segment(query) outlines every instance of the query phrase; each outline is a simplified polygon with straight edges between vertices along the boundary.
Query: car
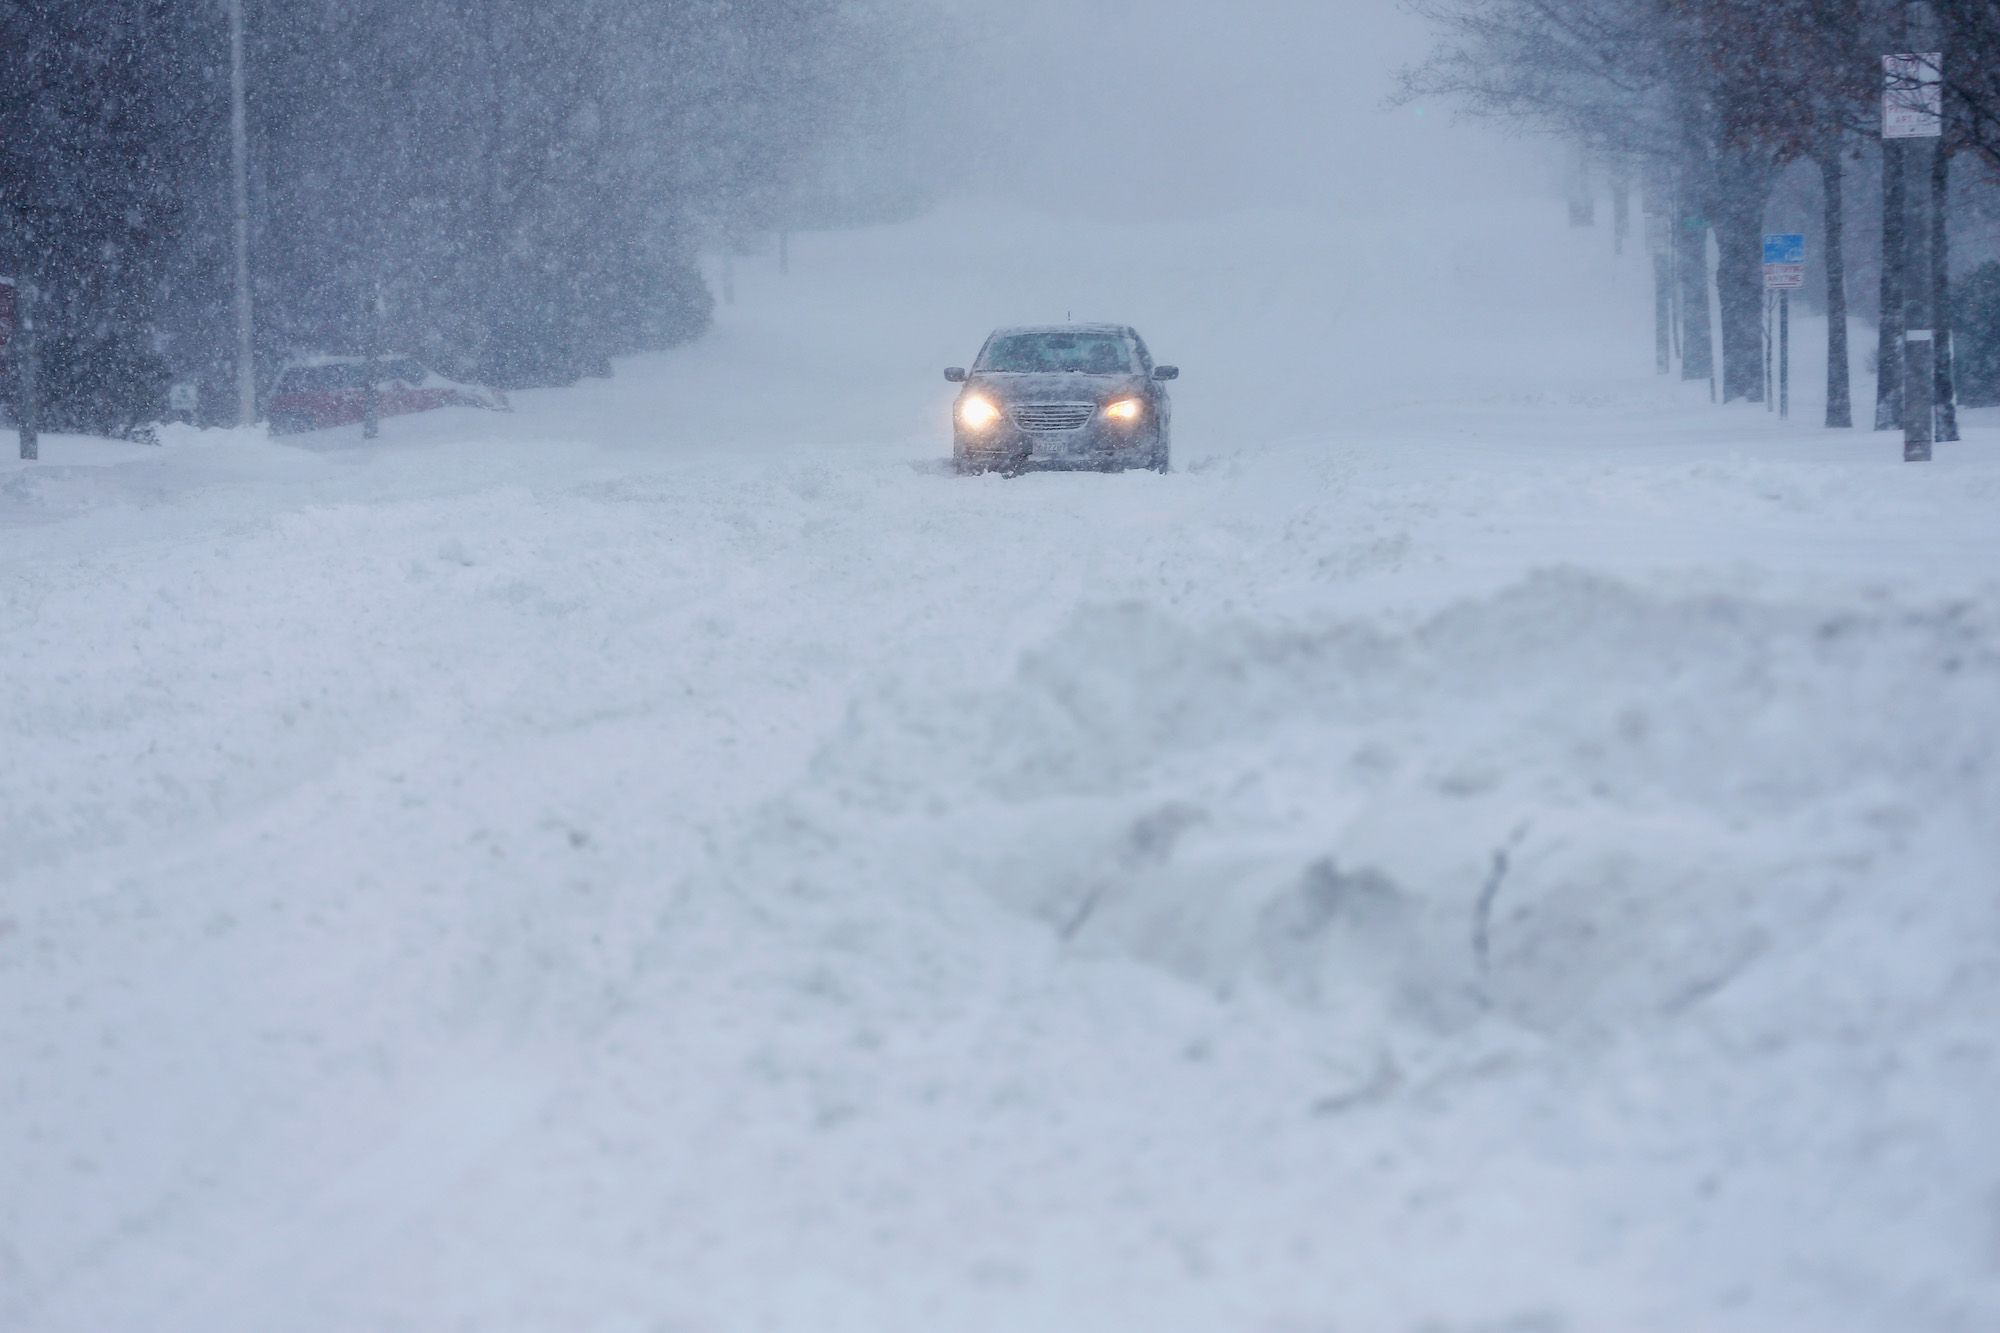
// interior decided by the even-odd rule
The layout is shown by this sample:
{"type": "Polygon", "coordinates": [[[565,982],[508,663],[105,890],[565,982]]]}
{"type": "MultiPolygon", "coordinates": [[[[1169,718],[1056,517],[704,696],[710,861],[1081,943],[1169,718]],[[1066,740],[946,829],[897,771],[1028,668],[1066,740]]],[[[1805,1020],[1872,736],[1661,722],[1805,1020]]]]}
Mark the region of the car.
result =
{"type": "Polygon", "coordinates": [[[372,382],[378,418],[455,406],[463,406],[502,411],[512,410],[504,393],[489,387],[452,380],[433,372],[411,357],[393,354],[375,358],[321,355],[296,359],[284,367],[274,384],[266,409],[272,434],[297,433],[364,421],[372,382]]]}
{"type": "Polygon", "coordinates": [[[1118,470],[1141,466],[1163,473],[1169,470],[1171,449],[1171,403],[1164,384],[1179,377],[1177,366],[1155,365],[1143,340],[1132,327],[1112,324],[1064,324],[1001,328],[990,335],[970,368],[948,367],[945,379],[963,386],[953,405],[953,466],[960,474],[998,470],[1011,475],[1030,468],[1118,470]]]}

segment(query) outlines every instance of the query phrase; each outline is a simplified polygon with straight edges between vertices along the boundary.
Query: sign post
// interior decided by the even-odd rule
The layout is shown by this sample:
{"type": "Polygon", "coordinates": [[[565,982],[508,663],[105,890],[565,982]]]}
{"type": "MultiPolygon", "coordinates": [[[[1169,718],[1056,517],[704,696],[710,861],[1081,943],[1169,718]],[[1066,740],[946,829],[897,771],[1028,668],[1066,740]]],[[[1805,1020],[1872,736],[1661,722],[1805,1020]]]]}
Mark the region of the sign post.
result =
{"type": "Polygon", "coordinates": [[[1935,437],[1935,293],[1933,289],[1931,220],[1928,215],[1930,190],[1925,189],[1942,132],[1942,52],[1884,55],[1883,132],[1884,141],[1901,140],[1904,179],[1910,183],[1905,193],[1904,349],[1902,387],[1905,461],[1930,461],[1935,437]]]}
{"type": "Polygon", "coordinates": [[[1776,303],[1772,292],[1768,289],[1763,293],[1761,330],[1762,336],[1761,382],[1767,411],[1775,411],[1776,395],[1774,388],[1774,316],[1776,303]]]}
{"type": "Polygon", "coordinates": [[[1789,412],[1789,291],[1781,291],[1779,299],[1779,414],[1781,418],[1788,418],[1789,412]]]}
{"type": "Polygon", "coordinates": [[[1804,285],[1805,259],[1805,236],[1799,233],[1767,234],[1763,237],[1764,283],[1766,290],[1777,294],[1778,318],[1777,375],[1777,411],[1782,418],[1789,415],[1789,293],[1804,285]]]}

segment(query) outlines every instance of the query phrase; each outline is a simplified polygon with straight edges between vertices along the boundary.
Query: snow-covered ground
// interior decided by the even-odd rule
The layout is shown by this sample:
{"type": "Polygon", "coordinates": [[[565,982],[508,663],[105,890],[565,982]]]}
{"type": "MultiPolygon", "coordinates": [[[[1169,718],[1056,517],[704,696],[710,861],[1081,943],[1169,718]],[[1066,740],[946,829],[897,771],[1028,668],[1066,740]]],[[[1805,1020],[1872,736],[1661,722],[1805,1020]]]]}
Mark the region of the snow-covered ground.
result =
{"type": "Polygon", "coordinates": [[[0,1329],[107,1330],[1479,1330],[1993,1330],[2000,1319],[2000,422],[1985,414],[1930,467],[1903,466],[1890,436],[1819,430],[1807,323],[1791,422],[1652,376],[1645,272],[1525,203],[1466,218],[1275,213],[1114,227],[962,205],[911,227],[797,239],[791,278],[752,258],[713,338],[573,390],[521,395],[517,413],[392,420],[382,438],[172,434],[160,450],[59,439],[0,482],[0,1329]],[[943,471],[945,383],[991,324],[1065,316],[1134,321],[1179,365],[1175,474],[956,479],[943,471]]]}

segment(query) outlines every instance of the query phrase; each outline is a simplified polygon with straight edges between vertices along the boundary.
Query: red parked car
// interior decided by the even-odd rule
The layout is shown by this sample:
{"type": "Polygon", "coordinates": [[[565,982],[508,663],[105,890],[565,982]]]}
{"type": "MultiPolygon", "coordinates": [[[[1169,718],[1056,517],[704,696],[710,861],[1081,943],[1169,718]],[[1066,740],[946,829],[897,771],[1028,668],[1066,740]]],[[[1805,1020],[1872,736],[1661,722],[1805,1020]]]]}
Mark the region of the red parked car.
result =
{"type": "Polygon", "coordinates": [[[460,405],[504,412],[510,409],[505,393],[489,387],[449,380],[408,357],[397,355],[373,359],[341,356],[317,356],[288,363],[278,377],[266,409],[273,434],[297,433],[364,421],[372,370],[378,418],[460,405]]]}

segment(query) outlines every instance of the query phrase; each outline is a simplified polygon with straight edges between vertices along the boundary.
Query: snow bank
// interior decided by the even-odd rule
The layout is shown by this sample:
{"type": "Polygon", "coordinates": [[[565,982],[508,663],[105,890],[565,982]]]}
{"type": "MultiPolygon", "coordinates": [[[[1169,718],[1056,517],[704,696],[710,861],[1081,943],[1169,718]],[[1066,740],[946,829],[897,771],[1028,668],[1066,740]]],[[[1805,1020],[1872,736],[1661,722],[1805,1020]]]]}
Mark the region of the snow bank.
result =
{"type": "MultiPolygon", "coordinates": [[[[1084,608],[1001,689],[927,703],[890,696],[862,707],[816,766],[828,799],[864,824],[891,818],[922,860],[898,881],[958,876],[1074,936],[1128,950],[1218,989],[1255,978],[1373,1031],[1381,1004],[1455,1024],[1486,1007],[1535,1031],[1608,1030],[1684,1010],[1821,914],[1848,888],[1877,883],[1897,865],[1881,841],[1982,825],[2000,805],[1989,748],[2000,720],[2000,670],[1992,605],[1843,610],[1653,593],[1587,575],[1553,572],[1394,632],[1363,620],[1310,631],[1185,623],[1141,603],[1084,608]]],[[[1986,862],[1965,863],[1964,893],[1983,894],[1986,862]]]]}
{"type": "MultiPolygon", "coordinates": [[[[1972,1327],[2000,1313],[2000,1290],[1957,1286],[1991,1245],[1996,1218],[1954,1183],[1964,1164],[1988,1160],[2000,1059],[1988,1020],[1999,1004],[2000,622],[1993,603],[1841,608],[1662,593],[1585,574],[1556,571],[1403,626],[1341,620],[1311,630],[1186,621],[1139,603],[1086,606],[995,689],[890,689],[859,705],[798,790],[766,812],[733,882],[846,904],[887,894],[922,905],[977,891],[1040,922],[1070,958],[1135,958],[1208,989],[1248,1023],[1270,995],[1299,1008],[1321,1082],[1294,1109],[1340,1121],[1349,1157],[1399,1163],[1385,1178],[1321,1182],[1362,1216],[1400,1217],[1395,1264],[1476,1271],[1467,1317],[1514,1286],[1485,1267],[1527,1264],[1554,1301],[1522,1327],[1719,1328],[1972,1327]],[[1603,1243],[1486,1229],[1512,1203],[1530,1218],[1574,1218],[1603,1243]],[[1412,1200],[1452,1198],[1442,1217],[1412,1200]]],[[[1373,1291],[1335,1296],[1330,1307],[1371,1328],[1454,1302],[1373,1291]]]]}

